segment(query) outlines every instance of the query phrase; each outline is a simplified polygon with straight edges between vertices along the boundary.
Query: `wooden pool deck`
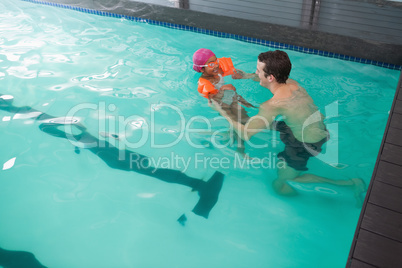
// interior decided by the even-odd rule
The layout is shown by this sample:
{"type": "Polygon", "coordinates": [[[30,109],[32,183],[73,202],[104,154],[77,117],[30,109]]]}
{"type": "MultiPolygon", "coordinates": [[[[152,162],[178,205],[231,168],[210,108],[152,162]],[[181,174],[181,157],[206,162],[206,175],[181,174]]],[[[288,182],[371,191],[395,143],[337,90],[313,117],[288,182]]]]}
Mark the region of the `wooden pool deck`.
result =
{"type": "Polygon", "coordinates": [[[358,224],[348,260],[347,267],[354,268],[387,267],[393,268],[402,267],[402,75],[401,75],[393,104],[391,110],[383,140],[381,145],[371,181],[367,193],[358,224]]]}

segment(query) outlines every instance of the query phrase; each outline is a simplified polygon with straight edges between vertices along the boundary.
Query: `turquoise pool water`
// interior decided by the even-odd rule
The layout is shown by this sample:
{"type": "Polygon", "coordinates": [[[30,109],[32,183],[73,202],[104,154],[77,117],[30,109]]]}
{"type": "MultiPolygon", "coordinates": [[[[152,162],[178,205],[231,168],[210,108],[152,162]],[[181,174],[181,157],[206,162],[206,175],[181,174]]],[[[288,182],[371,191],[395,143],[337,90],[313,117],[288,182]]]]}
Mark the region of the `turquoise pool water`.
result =
{"type": "MultiPolygon", "coordinates": [[[[256,55],[271,48],[231,40],[112,18],[103,17],[23,2],[6,0],[0,3],[0,78],[2,107],[0,115],[0,248],[31,252],[44,266],[73,268],[112,267],[220,267],[344,267],[360,212],[351,189],[319,184],[304,185],[292,184],[300,193],[294,197],[279,197],[270,186],[276,175],[275,156],[283,147],[276,134],[260,133],[246,148],[250,155],[265,162],[244,162],[235,156],[235,149],[227,145],[226,124],[196,91],[197,76],[191,68],[192,53],[200,47],[209,47],[219,56],[231,57],[237,68],[250,72],[255,72],[256,55]],[[191,212],[200,199],[198,192],[183,184],[171,183],[146,175],[111,167],[85,143],[52,136],[41,130],[41,124],[68,118],[72,123],[71,134],[81,133],[76,127],[79,123],[101,143],[148,156],[155,167],[179,170],[196,179],[209,180],[217,170],[225,175],[219,198],[206,218],[191,212]],[[184,213],[187,219],[184,226],[176,220],[184,213]],[[27,107],[15,111],[9,107],[27,107]]],[[[291,76],[305,87],[327,118],[326,123],[332,135],[325,154],[309,161],[310,172],[336,179],[360,178],[369,183],[400,72],[374,66],[288,51],[293,65],[291,76]]],[[[252,80],[231,81],[245,99],[256,105],[269,98],[271,94],[252,80]]]]}

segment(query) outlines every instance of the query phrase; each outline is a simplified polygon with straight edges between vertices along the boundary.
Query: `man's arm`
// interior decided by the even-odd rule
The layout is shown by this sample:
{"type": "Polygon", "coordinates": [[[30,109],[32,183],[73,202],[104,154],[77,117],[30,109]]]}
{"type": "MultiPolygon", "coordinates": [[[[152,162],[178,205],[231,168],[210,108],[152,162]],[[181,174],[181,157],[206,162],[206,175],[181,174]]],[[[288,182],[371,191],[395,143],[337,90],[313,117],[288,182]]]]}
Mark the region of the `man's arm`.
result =
{"type": "Polygon", "coordinates": [[[258,75],[257,75],[254,73],[247,73],[239,69],[236,69],[236,73],[232,75],[232,78],[235,79],[251,79],[258,82],[260,81],[258,75]]]}
{"type": "Polygon", "coordinates": [[[227,115],[227,114],[220,106],[217,102],[212,100],[212,102],[215,106],[215,108],[221,115],[227,119],[227,120],[237,133],[241,139],[247,141],[254,135],[266,129],[269,129],[273,121],[278,114],[275,108],[271,107],[267,109],[262,105],[259,110],[259,113],[255,116],[251,117],[248,122],[244,125],[239,122],[235,121],[227,115]]]}
{"type": "Polygon", "coordinates": [[[237,95],[238,97],[238,101],[246,107],[250,108],[251,107],[256,108],[256,107],[243,98],[241,95],[237,95]]]}

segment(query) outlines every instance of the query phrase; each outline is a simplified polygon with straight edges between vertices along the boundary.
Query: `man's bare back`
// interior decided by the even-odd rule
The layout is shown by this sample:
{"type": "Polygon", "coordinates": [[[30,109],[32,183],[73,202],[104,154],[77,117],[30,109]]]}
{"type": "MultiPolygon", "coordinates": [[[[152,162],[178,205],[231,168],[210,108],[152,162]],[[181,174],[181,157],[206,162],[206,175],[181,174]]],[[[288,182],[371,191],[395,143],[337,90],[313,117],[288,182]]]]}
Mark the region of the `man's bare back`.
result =
{"type": "MultiPolygon", "coordinates": [[[[324,116],[319,112],[317,107],[305,89],[301,87],[297,82],[289,78],[287,82],[277,89],[273,97],[269,100],[263,103],[259,108],[263,110],[268,110],[270,111],[266,114],[270,116],[282,115],[282,119],[290,128],[297,139],[302,142],[313,143],[320,141],[327,136],[327,132],[323,122],[324,116]]],[[[265,118],[270,122],[272,118],[265,118]]]]}

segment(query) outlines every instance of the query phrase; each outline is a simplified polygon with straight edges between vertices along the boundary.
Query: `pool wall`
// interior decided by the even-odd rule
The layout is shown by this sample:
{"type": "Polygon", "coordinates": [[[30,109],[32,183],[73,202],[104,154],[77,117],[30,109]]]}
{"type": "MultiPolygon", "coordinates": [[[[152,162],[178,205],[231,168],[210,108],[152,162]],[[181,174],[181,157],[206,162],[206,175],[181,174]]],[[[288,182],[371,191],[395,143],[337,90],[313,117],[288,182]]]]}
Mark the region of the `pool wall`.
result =
{"type": "Polygon", "coordinates": [[[387,68],[402,70],[402,45],[396,44],[375,42],[358,38],[345,36],[308,29],[304,29],[226,16],[217,16],[213,14],[180,8],[176,8],[131,1],[89,1],[67,0],[22,0],[24,1],[60,7],[98,15],[122,18],[147,23],[222,37],[234,39],[280,49],[287,49],[305,53],[313,54],[379,66],[387,68]]]}

